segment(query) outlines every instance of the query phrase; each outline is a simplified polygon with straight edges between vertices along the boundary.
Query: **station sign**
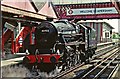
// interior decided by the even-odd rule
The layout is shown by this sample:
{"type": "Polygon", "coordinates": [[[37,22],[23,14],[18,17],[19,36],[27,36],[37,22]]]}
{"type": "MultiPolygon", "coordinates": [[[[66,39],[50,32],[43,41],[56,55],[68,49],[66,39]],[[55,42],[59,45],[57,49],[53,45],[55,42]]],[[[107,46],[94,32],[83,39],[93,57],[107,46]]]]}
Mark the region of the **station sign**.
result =
{"type": "Polygon", "coordinates": [[[89,8],[75,9],[67,9],[67,15],[83,15],[96,14],[111,14],[109,13],[113,14],[117,14],[118,13],[116,9],[114,8],[116,7],[108,7],[106,8],[89,8]]]}

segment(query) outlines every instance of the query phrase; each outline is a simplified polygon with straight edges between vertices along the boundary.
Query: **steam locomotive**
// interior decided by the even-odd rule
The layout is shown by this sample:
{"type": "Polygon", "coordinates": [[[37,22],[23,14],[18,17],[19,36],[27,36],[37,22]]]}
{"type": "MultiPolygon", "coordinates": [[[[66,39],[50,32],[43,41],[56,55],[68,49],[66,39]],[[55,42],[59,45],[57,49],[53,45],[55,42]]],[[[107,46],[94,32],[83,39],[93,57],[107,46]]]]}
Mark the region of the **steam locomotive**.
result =
{"type": "Polygon", "coordinates": [[[70,67],[79,63],[86,62],[91,57],[92,57],[95,52],[96,48],[97,48],[96,33],[94,29],[90,27],[85,26],[79,23],[71,23],[67,21],[57,21],[53,22],[43,21],[45,22],[41,22],[38,26],[37,25],[34,32],[35,44],[28,48],[27,48],[29,52],[29,55],[26,55],[23,60],[24,65],[30,69],[35,66],[35,67],[40,68],[41,71],[46,71],[48,72],[58,67],[62,66],[62,70],[64,70],[66,68],[70,67]]]}

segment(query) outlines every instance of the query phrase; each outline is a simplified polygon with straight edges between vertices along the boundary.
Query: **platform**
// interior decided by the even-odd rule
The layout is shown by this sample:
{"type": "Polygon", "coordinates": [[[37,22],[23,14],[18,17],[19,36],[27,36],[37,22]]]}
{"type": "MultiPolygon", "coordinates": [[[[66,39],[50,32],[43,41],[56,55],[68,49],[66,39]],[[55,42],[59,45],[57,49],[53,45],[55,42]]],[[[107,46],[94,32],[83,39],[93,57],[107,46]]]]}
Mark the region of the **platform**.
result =
{"type": "Polygon", "coordinates": [[[23,59],[23,57],[18,57],[20,58],[15,58],[6,60],[2,60],[1,63],[1,67],[9,65],[17,64],[21,62],[23,59]]]}

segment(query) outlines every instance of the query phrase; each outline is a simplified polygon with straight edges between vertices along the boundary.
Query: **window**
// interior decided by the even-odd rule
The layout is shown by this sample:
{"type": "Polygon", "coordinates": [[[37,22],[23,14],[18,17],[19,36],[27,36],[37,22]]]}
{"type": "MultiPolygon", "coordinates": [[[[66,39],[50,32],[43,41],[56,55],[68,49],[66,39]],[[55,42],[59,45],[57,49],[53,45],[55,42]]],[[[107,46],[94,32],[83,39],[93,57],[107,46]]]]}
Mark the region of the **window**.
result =
{"type": "Polygon", "coordinates": [[[105,37],[109,37],[109,32],[106,32],[105,35],[105,37]]]}

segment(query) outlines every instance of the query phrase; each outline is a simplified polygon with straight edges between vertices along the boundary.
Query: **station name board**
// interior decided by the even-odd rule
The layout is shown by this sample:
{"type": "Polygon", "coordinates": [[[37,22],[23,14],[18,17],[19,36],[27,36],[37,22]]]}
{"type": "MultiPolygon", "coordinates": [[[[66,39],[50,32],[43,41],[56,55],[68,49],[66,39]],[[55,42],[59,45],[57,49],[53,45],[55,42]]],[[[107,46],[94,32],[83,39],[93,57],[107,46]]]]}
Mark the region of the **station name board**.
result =
{"type": "Polygon", "coordinates": [[[67,15],[82,15],[95,14],[105,14],[114,13],[118,13],[116,9],[113,7],[110,7],[106,8],[91,8],[77,9],[67,9],[67,15]]]}

